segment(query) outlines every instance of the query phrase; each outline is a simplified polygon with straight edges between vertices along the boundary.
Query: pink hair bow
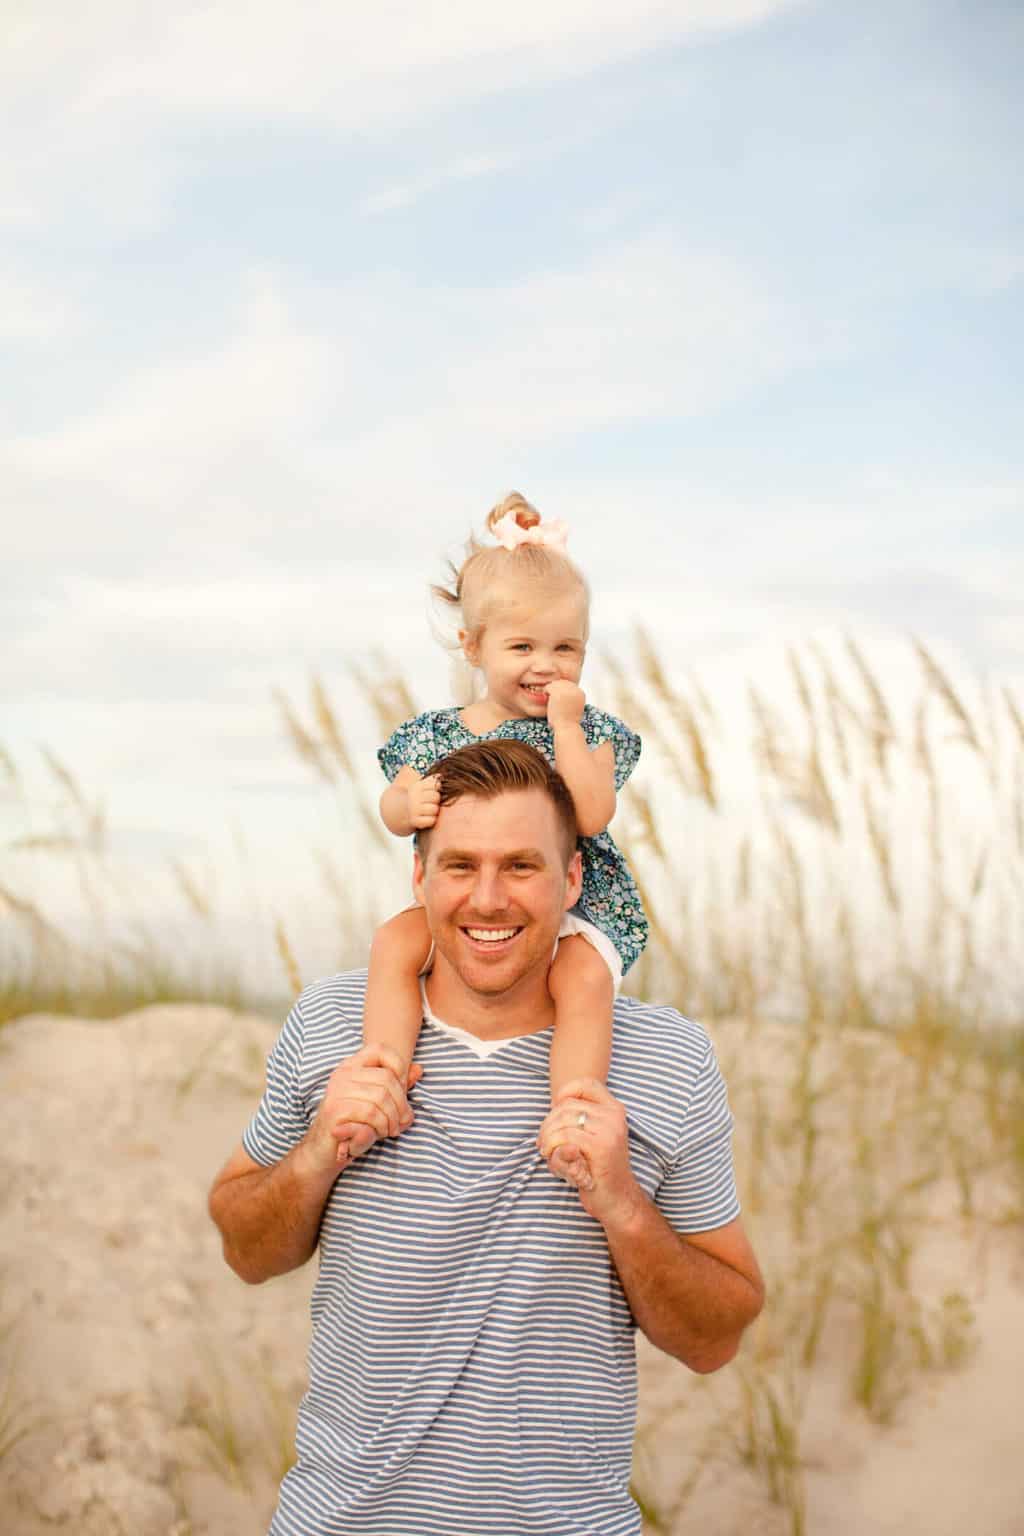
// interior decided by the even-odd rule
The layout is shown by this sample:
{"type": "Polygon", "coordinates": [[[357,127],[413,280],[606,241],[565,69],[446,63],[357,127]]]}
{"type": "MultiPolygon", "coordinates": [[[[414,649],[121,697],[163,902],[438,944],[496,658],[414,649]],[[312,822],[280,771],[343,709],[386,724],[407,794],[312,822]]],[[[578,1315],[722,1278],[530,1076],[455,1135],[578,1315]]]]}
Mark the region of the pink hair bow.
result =
{"type": "Polygon", "coordinates": [[[507,550],[512,551],[521,544],[529,543],[547,546],[563,554],[567,551],[568,526],[560,520],[539,523],[524,529],[516,520],[514,513],[507,512],[493,524],[493,533],[499,544],[507,550]]]}

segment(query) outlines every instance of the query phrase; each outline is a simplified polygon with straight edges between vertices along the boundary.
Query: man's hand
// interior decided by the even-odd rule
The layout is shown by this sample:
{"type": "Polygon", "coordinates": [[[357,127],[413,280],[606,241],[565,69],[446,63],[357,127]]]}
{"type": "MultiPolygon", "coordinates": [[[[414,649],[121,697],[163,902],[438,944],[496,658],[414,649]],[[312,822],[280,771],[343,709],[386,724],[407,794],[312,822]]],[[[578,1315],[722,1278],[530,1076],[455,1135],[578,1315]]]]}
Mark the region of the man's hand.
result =
{"type": "Polygon", "coordinates": [[[552,731],[580,723],[586,700],[583,690],[573,683],[565,679],[558,679],[547,685],[547,718],[552,731]]]}
{"type": "Polygon", "coordinates": [[[305,1140],[319,1164],[344,1167],[376,1140],[385,1136],[395,1136],[413,1123],[413,1112],[408,1102],[407,1092],[422,1075],[422,1068],[414,1063],[403,1078],[404,1066],[398,1054],[388,1046],[366,1046],[340,1063],[331,1075],[324,1098],[305,1140]]]}
{"type": "Polygon", "coordinates": [[[440,778],[436,775],[431,775],[417,780],[407,788],[409,822],[414,829],[428,829],[436,823],[440,805],[440,778]]]}
{"type": "Polygon", "coordinates": [[[540,1129],[538,1145],[554,1171],[578,1188],[585,1210],[601,1223],[626,1220],[643,1200],[643,1193],[632,1172],[628,1147],[626,1110],[597,1078],[579,1078],[565,1085],[540,1129]]]}

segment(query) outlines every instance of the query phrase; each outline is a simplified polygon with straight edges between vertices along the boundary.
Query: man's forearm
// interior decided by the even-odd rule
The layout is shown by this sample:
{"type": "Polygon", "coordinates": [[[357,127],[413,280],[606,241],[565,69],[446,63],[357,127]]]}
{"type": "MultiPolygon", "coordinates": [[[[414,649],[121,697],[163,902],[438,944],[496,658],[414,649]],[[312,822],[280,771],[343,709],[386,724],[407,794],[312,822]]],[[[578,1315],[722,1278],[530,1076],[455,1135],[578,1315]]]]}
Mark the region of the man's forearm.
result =
{"type": "Polygon", "coordinates": [[[253,1169],[222,1180],[212,1190],[209,1201],[210,1214],[221,1233],[225,1260],[242,1279],[255,1284],[303,1265],[315,1250],[325,1203],[340,1169],[312,1156],[308,1139],[298,1144],[282,1161],[269,1167],[253,1169]]]}
{"type": "Polygon", "coordinates": [[[701,1373],[716,1370],[733,1358],[745,1327],[757,1316],[763,1302],[763,1284],[751,1252],[747,1274],[707,1252],[675,1231],[641,1190],[625,1215],[604,1225],[610,1251],[637,1325],[654,1345],[701,1373]]]}

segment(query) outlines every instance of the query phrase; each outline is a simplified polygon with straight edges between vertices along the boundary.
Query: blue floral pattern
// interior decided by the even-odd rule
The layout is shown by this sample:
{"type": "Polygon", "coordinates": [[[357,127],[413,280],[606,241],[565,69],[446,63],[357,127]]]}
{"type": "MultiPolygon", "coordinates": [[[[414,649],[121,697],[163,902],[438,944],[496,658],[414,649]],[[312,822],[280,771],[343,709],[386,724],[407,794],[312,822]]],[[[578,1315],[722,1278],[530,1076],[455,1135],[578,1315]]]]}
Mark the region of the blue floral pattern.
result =
{"type": "MultiPolygon", "coordinates": [[[[583,871],[582,889],[576,911],[606,934],[621,956],[625,973],[641,954],[647,942],[648,926],[639,893],[623,856],[608,832],[580,839],[583,871]]],[[[422,774],[450,753],[477,740],[516,739],[535,747],[553,767],[555,763],[553,734],[545,718],[512,718],[480,736],[465,727],[456,708],[428,711],[402,724],[378,751],[378,762],[390,782],[406,764],[422,774]]],[[[620,792],[635,766],[641,750],[641,738],[618,719],[587,704],[580,722],[588,745],[592,750],[607,740],[613,745],[616,791],[620,792]]]]}

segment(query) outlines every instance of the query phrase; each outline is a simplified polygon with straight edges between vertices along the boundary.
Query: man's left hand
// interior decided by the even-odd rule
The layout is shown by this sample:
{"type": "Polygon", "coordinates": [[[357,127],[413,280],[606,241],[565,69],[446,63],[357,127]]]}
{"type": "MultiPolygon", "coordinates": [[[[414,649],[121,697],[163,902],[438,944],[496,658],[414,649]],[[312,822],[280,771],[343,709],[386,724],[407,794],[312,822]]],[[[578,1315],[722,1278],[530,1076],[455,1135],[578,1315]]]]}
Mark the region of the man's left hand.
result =
{"type": "Polygon", "coordinates": [[[629,1156],[626,1110],[597,1078],[579,1078],[565,1085],[541,1127],[537,1142],[544,1157],[550,1161],[553,1153],[559,1153],[551,1167],[579,1190],[585,1210],[603,1224],[627,1220],[645,1197],[632,1172],[629,1156]]]}

